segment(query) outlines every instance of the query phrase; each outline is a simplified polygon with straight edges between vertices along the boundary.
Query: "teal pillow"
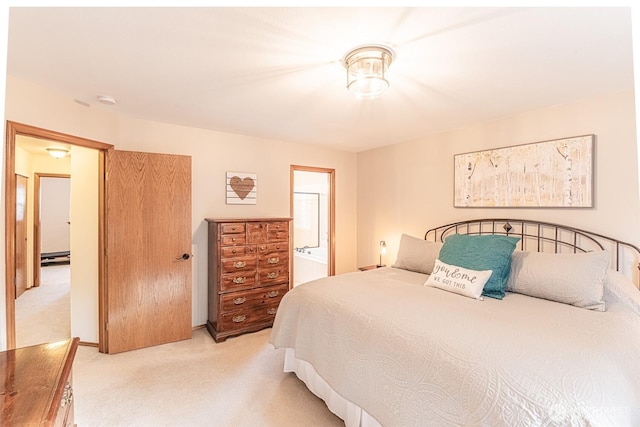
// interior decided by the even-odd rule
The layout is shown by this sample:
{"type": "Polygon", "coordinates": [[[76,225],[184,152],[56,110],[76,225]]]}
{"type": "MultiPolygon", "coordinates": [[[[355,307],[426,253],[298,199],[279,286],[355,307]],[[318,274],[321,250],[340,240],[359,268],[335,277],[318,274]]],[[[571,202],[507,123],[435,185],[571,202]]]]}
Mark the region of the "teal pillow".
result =
{"type": "Polygon", "coordinates": [[[453,234],[446,237],[438,257],[444,263],[475,270],[492,270],[492,275],[484,286],[482,295],[493,298],[500,299],[504,297],[511,266],[511,257],[520,238],[500,235],[471,235],[453,234]]]}

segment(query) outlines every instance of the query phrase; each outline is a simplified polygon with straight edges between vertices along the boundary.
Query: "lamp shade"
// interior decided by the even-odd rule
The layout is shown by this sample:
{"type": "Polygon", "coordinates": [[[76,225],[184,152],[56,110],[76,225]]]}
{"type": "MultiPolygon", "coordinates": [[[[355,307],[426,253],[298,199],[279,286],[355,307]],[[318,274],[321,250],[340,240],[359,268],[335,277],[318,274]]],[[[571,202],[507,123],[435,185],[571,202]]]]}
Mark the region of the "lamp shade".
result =
{"type": "Polygon", "coordinates": [[[366,46],[361,46],[350,51],[344,56],[343,63],[347,72],[347,87],[350,93],[359,99],[372,99],[380,97],[389,87],[389,83],[387,79],[386,73],[394,58],[394,53],[392,49],[388,47],[380,45],[370,45],[366,46]]]}
{"type": "Polygon", "coordinates": [[[65,157],[69,152],[69,151],[63,148],[46,148],[47,152],[53,157],[57,159],[59,159],[65,157]]]}
{"type": "Polygon", "coordinates": [[[386,254],[386,242],[384,241],[380,241],[379,254],[379,262],[378,267],[382,267],[383,266],[382,261],[382,256],[386,254]]]}

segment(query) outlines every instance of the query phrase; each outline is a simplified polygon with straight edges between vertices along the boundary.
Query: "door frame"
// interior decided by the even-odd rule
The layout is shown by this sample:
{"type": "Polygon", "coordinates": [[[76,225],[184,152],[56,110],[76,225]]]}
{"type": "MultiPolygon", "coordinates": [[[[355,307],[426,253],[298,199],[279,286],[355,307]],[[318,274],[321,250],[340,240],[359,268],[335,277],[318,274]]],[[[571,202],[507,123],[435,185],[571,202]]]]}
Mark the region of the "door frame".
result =
{"type": "MultiPolygon", "coordinates": [[[[104,171],[105,155],[107,151],[113,149],[113,145],[24,124],[7,120],[6,125],[5,152],[5,268],[6,322],[7,349],[14,349],[16,345],[15,314],[15,290],[13,284],[15,273],[15,224],[16,220],[15,211],[16,198],[15,189],[15,143],[18,135],[58,142],[99,150],[99,183],[98,210],[99,214],[98,225],[99,230],[98,243],[98,279],[99,321],[100,325],[104,325],[103,318],[103,294],[105,290],[105,284],[104,233],[105,229],[104,218],[104,211],[105,175],[104,171]]],[[[103,345],[103,327],[99,326],[99,350],[102,351],[103,345]]]]}
{"type": "Polygon", "coordinates": [[[41,272],[41,235],[40,212],[40,197],[41,186],[40,182],[41,178],[69,178],[72,176],[68,174],[42,173],[36,172],[34,175],[34,181],[33,186],[34,190],[33,207],[33,263],[32,267],[33,275],[33,286],[36,287],[40,286],[41,272]]]}
{"type": "Polygon", "coordinates": [[[290,165],[290,215],[292,219],[294,216],[294,171],[300,171],[324,173],[328,174],[329,180],[329,210],[328,239],[329,237],[328,248],[329,251],[327,260],[328,264],[328,276],[332,276],[335,275],[335,169],[297,165],[290,165]]]}

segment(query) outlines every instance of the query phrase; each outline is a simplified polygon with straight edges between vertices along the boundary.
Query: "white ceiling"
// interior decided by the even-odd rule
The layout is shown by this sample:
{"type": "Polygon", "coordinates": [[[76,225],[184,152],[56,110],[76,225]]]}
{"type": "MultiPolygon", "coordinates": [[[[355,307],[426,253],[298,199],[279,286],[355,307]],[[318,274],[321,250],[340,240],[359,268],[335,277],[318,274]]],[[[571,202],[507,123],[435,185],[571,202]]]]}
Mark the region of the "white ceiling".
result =
{"type": "Polygon", "coordinates": [[[552,8],[465,8],[318,8],[302,7],[124,8],[70,7],[62,8],[12,7],[9,16],[8,74],[49,88],[95,108],[106,108],[116,113],[139,118],[291,142],[322,145],[356,152],[406,141],[547,106],[561,104],[633,88],[633,70],[630,8],[552,8]],[[397,54],[389,73],[391,89],[381,98],[370,102],[353,99],[345,89],[346,74],[339,61],[349,49],[367,42],[391,45],[397,54]],[[115,97],[119,104],[108,107],[97,102],[97,94],[115,97]]]}
{"type": "Polygon", "coordinates": [[[29,152],[33,154],[44,155],[48,154],[47,148],[57,148],[66,149],[67,151],[71,151],[71,145],[63,143],[50,141],[31,137],[23,135],[16,135],[16,146],[20,147],[29,152]]]}

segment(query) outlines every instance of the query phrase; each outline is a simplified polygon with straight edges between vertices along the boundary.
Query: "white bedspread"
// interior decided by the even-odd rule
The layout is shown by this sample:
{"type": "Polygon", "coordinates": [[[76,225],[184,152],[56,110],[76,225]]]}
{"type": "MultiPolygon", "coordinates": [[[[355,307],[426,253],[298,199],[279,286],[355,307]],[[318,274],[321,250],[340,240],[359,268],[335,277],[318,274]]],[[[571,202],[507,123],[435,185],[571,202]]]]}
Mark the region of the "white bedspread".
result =
{"type": "Polygon", "coordinates": [[[394,268],[344,274],[300,285],[286,294],[280,305],[269,341],[277,348],[293,348],[297,358],[311,363],[317,372],[337,393],[366,411],[384,426],[445,426],[452,425],[517,426],[640,426],[640,306],[621,292],[607,292],[607,312],[596,312],[553,302],[510,293],[501,301],[489,298],[479,301],[422,285],[428,276],[394,268]]]}

